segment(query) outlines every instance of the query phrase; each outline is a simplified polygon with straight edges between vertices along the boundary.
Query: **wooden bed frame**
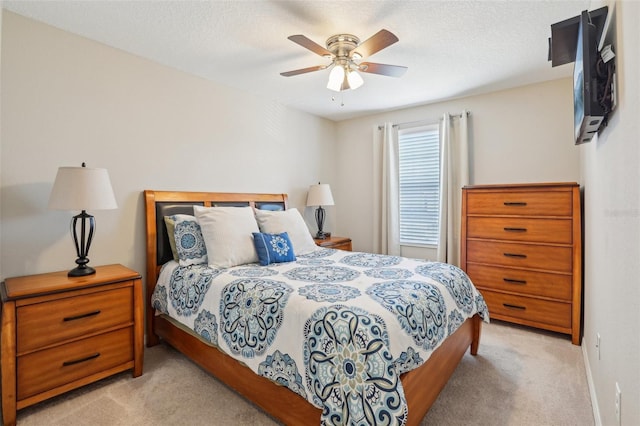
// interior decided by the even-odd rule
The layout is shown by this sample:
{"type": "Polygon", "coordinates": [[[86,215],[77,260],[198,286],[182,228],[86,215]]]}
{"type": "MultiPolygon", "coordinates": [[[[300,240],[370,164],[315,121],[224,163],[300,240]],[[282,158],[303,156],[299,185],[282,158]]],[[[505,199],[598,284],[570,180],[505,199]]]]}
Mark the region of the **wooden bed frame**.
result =
{"type": "MultiPolygon", "coordinates": [[[[258,375],[236,360],[179,327],[164,316],[156,316],[151,305],[151,298],[162,264],[172,258],[163,216],[180,213],[193,214],[192,206],[250,206],[258,208],[265,204],[277,204],[286,210],[288,201],[287,194],[218,193],[214,192],[177,192],[145,190],[147,266],[146,271],[146,304],[147,346],[154,346],[162,339],[233,389],[251,401],[272,416],[287,425],[309,425],[311,419],[320,419],[321,409],[315,407],[305,399],[288,389],[258,375]]],[[[469,346],[472,355],[477,355],[482,320],[476,315],[466,321],[454,334],[447,338],[422,366],[402,375],[401,379],[408,406],[408,425],[418,425],[450,378],[469,346]]]]}

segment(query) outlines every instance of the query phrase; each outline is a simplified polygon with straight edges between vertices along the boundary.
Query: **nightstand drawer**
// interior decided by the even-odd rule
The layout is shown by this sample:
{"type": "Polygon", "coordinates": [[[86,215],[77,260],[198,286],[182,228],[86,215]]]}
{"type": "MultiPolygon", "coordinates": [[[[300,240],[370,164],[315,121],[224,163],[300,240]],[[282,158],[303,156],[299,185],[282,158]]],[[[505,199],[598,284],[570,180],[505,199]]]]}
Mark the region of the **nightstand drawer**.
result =
{"type": "Polygon", "coordinates": [[[69,339],[75,338],[102,331],[115,326],[133,324],[133,286],[105,291],[101,291],[86,295],[62,298],[56,300],[19,307],[16,314],[17,330],[17,351],[18,355],[69,339]]]}
{"type": "Polygon", "coordinates": [[[18,357],[17,362],[17,398],[20,400],[108,369],[131,362],[133,367],[133,331],[131,326],[126,328],[45,350],[18,357]]]}
{"type": "Polygon", "coordinates": [[[341,250],[348,251],[352,251],[352,240],[347,237],[327,237],[329,238],[322,239],[314,238],[315,243],[320,247],[341,250]]]}
{"type": "Polygon", "coordinates": [[[556,192],[552,191],[537,192],[517,191],[503,192],[470,192],[467,196],[467,210],[469,215],[510,215],[533,216],[572,216],[572,191],[560,191],[556,192]]]}
{"type": "Polygon", "coordinates": [[[468,228],[467,233],[468,238],[476,238],[506,240],[549,243],[572,244],[572,221],[561,219],[539,219],[517,218],[485,217],[468,217],[468,228]]]}
{"type": "Polygon", "coordinates": [[[484,241],[468,240],[467,245],[467,262],[474,263],[480,263],[503,266],[536,269],[550,271],[565,272],[569,273],[572,272],[572,249],[568,247],[545,246],[515,243],[506,243],[491,241],[484,241]]]}
{"type": "MultiPolygon", "coordinates": [[[[352,245],[351,241],[349,241],[347,242],[341,243],[329,246],[331,247],[329,248],[346,251],[352,251],[352,245]]],[[[323,247],[321,244],[319,245],[322,247],[323,247]]]]}
{"type": "Polygon", "coordinates": [[[571,301],[572,293],[572,277],[568,274],[547,273],[516,269],[467,263],[467,273],[473,278],[472,280],[475,286],[486,289],[486,288],[509,292],[513,292],[536,296],[540,296],[562,300],[571,301]]]}

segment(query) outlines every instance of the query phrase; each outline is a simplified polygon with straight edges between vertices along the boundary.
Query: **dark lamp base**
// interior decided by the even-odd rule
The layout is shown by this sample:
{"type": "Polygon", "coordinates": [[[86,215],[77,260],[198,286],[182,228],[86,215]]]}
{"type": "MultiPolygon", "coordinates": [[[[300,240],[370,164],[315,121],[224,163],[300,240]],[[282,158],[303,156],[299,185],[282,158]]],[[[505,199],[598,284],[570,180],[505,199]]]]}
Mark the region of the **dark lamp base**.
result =
{"type": "Polygon", "coordinates": [[[95,228],[95,218],[91,215],[87,214],[83,209],[81,213],[73,217],[71,224],[71,229],[78,258],[74,261],[78,266],[68,272],[68,277],[80,277],[95,274],[96,270],[89,266],[88,264],[90,260],[87,256],[90,248],[95,228]]]}
{"type": "Polygon", "coordinates": [[[69,277],[78,277],[85,276],[93,274],[95,274],[95,269],[89,266],[84,265],[75,268],[69,271],[68,274],[69,277]]]}
{"type": "Polygon", "coordinates": [[[315,237],[317,239],[326,239],[331,237],[331,233],[329,232],[322,232],[318,231],[315,237]]]}

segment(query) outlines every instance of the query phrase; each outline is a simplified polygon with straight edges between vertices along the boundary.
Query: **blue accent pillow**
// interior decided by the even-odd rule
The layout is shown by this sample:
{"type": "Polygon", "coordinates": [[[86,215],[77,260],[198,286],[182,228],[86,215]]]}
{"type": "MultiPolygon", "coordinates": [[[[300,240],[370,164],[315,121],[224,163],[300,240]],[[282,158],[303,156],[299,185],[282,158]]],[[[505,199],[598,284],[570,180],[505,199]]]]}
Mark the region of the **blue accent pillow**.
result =
{"type": "Polygon", "coordinates": [[[285,232],[279,234],[257,233],[253,232],[254,245],[259,259],[260,265],[265,266],[274,263],[279,263],[295,261],[296,259],[291,242],[287,233],[285,232]]]}

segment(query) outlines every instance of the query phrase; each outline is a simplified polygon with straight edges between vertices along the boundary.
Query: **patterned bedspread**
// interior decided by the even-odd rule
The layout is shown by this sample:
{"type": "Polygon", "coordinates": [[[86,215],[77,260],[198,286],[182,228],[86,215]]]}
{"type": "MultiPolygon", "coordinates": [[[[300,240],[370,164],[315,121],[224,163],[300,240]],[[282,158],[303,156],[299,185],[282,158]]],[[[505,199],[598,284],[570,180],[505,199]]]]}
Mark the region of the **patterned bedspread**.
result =
{"type": "Polygon", "coordinates": [[[323,410],[321,423],[346,425],[381,424],[405,424],[408,412],[399,375],[423,364],[434,350],[468,318],[477,313],[486,321],[490,318],[484,300],[463,271],[451,265],[392,256],[324,249],[318,249],[291,262],[261,266],[253,264],[226,269],[214,269],[203,266],[180,267],[173,261],[164,266],[151,301],[156,310],[170,316],[231,356],[241,361],[258,374],[289,388],[323,410]]]}

